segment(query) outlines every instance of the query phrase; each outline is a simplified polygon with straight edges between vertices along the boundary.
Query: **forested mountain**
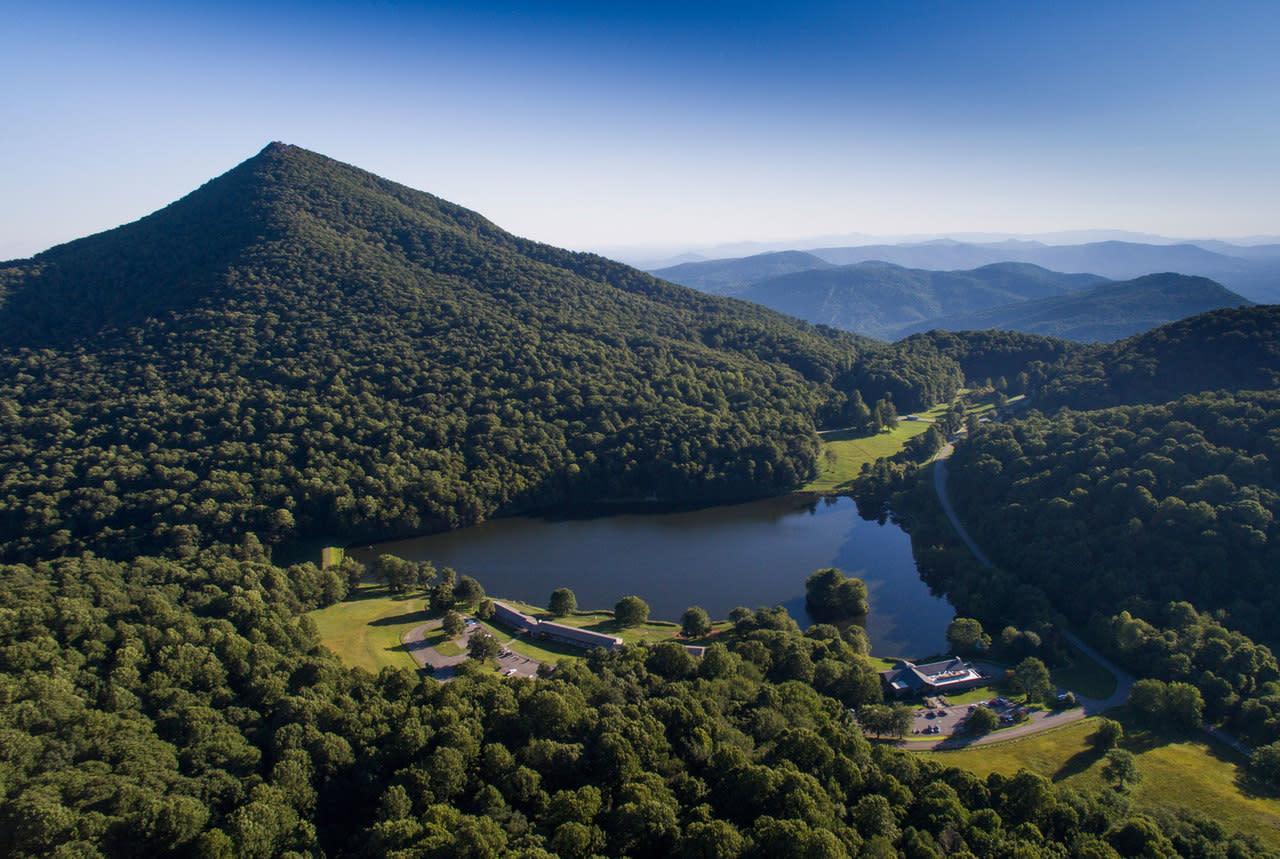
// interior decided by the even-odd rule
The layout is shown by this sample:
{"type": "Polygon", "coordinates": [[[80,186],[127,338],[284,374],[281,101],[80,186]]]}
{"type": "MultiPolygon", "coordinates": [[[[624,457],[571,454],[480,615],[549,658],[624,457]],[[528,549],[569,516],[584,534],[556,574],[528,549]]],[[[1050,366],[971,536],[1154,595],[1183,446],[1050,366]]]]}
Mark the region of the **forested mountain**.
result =
{"type": "Polygon", "coordinates": [[[685,263],[652,271],[656,277],[713,294],[734,295],[752,283],[775,276],[813,269],[831,268],[831,264],[811,254],[799,251],[783,251],[755,255],[748,257],[685,263]]]}
{"type": "Polygon", "coordinates": [[[949,360],[810,327],[760,308],[675,286],[616,263],[518,239],[472,212],[298,148],[277,144],[169,207],[132,224],[0,267],[6,294],[0,316],[0,401],[6,431],[0,441],[0,532],[9,558],[92,549],[121,556],[140,549],[187,548],[252,530],[269,539],[334,532],[351,539],[459,526],[499,512],[612,498],[650,497],[691,502],[761,495],[789,488],[812,472],[817,450],[814,423],[839,420],[855,388],[870,402],[887,393],[908,410],[945,398],[959,382],[959,369],[949,360]]]}
{"type": "Polygon", "coordinates": [[[1175,322],[1106,347],[1079,350],[1060,368],[1049,373],[1036,404],[1047,410],[1065,405],[1077,408],[1093,408],[1131,403],[1162,403],[1189,393],[1212,390],[1262,390],[1280,386],[1280,306],[1271,305],[1213,311],[1175,322]]]}
{"type": "Polygon", "coordinates": [[[923,320],[955,313],[963,313],[1087,287],[1103,280],[1091,275],[1066,275],[1018,263],[995,264],[971,271],[931,271],[907,269],[885,263],[869,262],[850,266],[806,271],[762,280],[738,291],[736,296],[809,321],[883,339],[896,339],[904,329],[923,320]]]}
{"type": "Polygon", "coordinates": [[[911,333],[933,329],[956,331],[998,329],[1018,331],[1084,342],[1109,342],[1134,335],[1171,321],[1215,309],[1244,306],[1251,302],[1206,278],[1166,273],[1147,275],[1130,281],[1106,283],[1086,290],[929,319],[907,327],[903,331],[911,333]]]}
{"type": "Polygon", "coordinates": [[[1280,302],[1280,255],[1271,256],[1264,245],[1262,252],[1218,252],[1190,243],[1157,245],[1122,241],[1108,241],[1069,245],[1049,245],[1034,241],[1013,240],[991,243],[967,243],[947,240],[912,244],[820,248],[808,252],[832,264],[843,265],[874,260],[915,268],[932,269],[972,268],[1002,261],[1026,262],[1063,272],[1092,272],[1112,279],[1127,280],[1157,272],[1175,272],[1211,278],[1254,302],[1280,302]]]}
{"type": "MultiPolygon", "coordinates": [[[[1031,369],[1037,370],[1037,382],[1041,382],[1070,356],[1075,356],[1097,348],[1046,336],[991,329],[987,330],[952,331],[934,330],[910,336],[903,341],[903,345],[937,349],[942,355],[958,362],[966,379],[976,385],[1003,377],[1009,382],[1031,369]]],[[[1019,394],[1025,391],[1029,379],[1019,386],[1019,394]]]]}

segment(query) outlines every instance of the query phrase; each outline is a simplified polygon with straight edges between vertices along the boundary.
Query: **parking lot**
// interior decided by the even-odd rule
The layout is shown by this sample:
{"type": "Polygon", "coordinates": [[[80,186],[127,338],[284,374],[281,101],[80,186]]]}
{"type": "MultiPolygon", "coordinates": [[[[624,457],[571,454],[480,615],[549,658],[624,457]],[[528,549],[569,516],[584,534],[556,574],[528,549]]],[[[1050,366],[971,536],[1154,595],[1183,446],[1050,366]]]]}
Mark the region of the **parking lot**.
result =
{"type": "Polygon", "coordinates": [[[506,676],[536,677],[541,663],[531,658],[516,653],[505,646],[497,659],[498,666],[497,670],[506,676]]]}
{"type": "Polygon", "coordinates": [[[942,737],[963,732],[963,726],[970,712],[980,706],[986,706],[993,710],[1001,719],[1001,726],[1014,724],[1016,712],[1022,709],[1019,705],[1000,696],[987,701],[973,704],[951,705],[947,704],[945,698],[932,698],[926,700],[926,705],[916,710],[912,731],[913,735],[934,735],[942,737]]]}

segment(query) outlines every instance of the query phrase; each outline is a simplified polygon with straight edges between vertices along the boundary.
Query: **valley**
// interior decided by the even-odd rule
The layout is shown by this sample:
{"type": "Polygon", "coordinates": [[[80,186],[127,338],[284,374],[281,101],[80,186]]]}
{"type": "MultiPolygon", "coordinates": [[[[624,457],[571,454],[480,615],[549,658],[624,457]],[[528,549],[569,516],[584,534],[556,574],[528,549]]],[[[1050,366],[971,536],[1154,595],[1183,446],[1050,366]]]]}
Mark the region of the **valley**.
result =
{"type": "Polygon", "coordinates": [[[866,260],[789,254],[768,262],[768,284],[858,277],[863,292],[810,322],[749,302],[742,260],[715,269],[707,295],[604,259],[519,238],[465,208],[298,147],[276,143],[174,203],[135,222],[0,265],[0,584],[0,727],[8,741],[0,794],[0,848],[9,856],[149,852],[164,855],[630,856],[1275,855],[1280,760],[1280,679],[1269,624],[1277,599],[1280,314],[1186,274],[1068,275],[1005,258],[975,270],[909,270],[866,260]],[[1071,327],[1010,331],[987,314],[1012,308],[1071,327]],[[1108,750],[1083,754],[1081,730],[1099,731],[1107,714],[1124,722],[1108,750]],[[908,734],[922,705],[936,710],[948,733],[908,734]],[[891,343],[831,327],[837,316],[868,334],[931,327],[891,343]],[[548,600],[561,587],[577,595],[548,618],[548,600]],[[981,330],[933,330],[950,313],[981,330]],[[956,701],[928,703],[928,690],[951,688],[956,701]],[[1204,742],[1225,737],[1247,760],[1204,742]]]}

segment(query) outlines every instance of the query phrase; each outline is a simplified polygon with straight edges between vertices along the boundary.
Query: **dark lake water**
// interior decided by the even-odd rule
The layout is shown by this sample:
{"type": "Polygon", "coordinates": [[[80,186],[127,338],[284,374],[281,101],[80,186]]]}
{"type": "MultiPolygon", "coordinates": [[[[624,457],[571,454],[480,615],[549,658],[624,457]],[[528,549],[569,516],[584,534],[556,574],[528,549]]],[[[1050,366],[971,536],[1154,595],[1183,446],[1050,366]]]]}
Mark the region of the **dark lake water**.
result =
{"type": "Polygon", "coordinates": [[[734,606],[785,606],[804,628],[811,622],[804,608],[804,580],[814,569],[833,565],[868,582],[871,608],[866,625],[876,655],[924,656],[945,650],[945,629],[955,613],[946,599],[934,596],[918,576],[908,535],[893,523],[882,525],[861,519],[851,498],[817,501],[798,495],[686,512],[631,514],[560,520],[523,517],[496,520],[457,531],[350,550],[366,563],[381,552],[452,567],[479,580],[489,593],[544,605],[553,588],[572,587],[582,608],[608,608],[624,595],[637,594],[650,604],[655,619],[676,620],[688,605],[702,605],[715,618],[723,618],[734,606]]]}

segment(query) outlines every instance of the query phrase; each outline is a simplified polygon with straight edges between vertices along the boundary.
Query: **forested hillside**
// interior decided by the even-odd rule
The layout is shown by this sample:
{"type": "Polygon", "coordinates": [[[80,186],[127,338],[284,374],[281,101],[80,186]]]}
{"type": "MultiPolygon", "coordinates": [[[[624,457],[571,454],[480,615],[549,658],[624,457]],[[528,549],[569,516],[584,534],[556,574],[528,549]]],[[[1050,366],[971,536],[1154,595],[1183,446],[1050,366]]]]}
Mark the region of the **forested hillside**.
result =
{"type": "Polygon", "coordinates": [[[1194,395],[1168,404],[1038,416],[987,428],[957,450],[951,467],[953,493],[975,538],[1007,569],[1025,571],[1052,596],[1058,609],[1083,622],[1100,606],[1122,606],[1127,601],[1189,600],[1202,610],[1227,609],[1237,625],[1256,633],[1266,633],[1280,602],[1280,473],[1280,391],[1194,395]]]}
{"type": "Polygon", "coordinates": [[[890,347],[802,324],[751,305],[697,293],[592,255],[576,254],[513,237],[473,212],[298,148],[277,144],[169,207],[132,224],[0,267],[0,404],[5,431],[0,441],[0,556],[16,560],[91,549],[122,558],[141,550],[187,552],[212,540],[233,541],[250,529],[271,542],[309,534],[341,534],[350,539],[451,528],[502,512],[625,497],[698,503],[787,490],[813,473],[817,449],[814,425],[843,420],[854,389],[871,402],[887,394],[904,410],[946,399],[960,382],[957,365],[929,350],[890,347]]]}
{"type": "Polygon", "coordinates": [[[1168,273],[1148,275],[1128,281],[1107,283],[1084,290],[930,319],[908,327],[903,331],[916,332],[932,329],[959,330],[1003,329],[1038,334],[1082,342],[1108,342],[1138,334],[1171,321],[1220,308],[1245,306],[1251,302],[1209,279],[1168,273]]]}
{"type": "Polygon", "coordinates": [[[741,259],[691,264],[657,272],[661,276],[697,288],[717,291],[720,277],[732,279],[732,295],[811,322],[882,339],[897,339],[903,331],[924,320],[994,307],[1086,288],[1106,280],[1090,274],[1064,274],[1021,263],[1000,263],[968,271],[934,271],[910,269],[881,262],[867,262],[834,268],[807,254],[769,254],[741,259]]]}
{"type": "Polygon", "coordinates": [[[1046,410],[1063,406],[1093,408],[1133,403],[1162,403],[1190,393],[1211,390],[1263,390],[1280,386],[1280,304],[1209,312],[1173,323],[1104,348],[1079,351],[1062,368],[1049,374],[1037,404],[1046,410]]]}
{"type": "Polygon", "coordinates": [[[978,384],[1004,376],[1021,394],[1033,382],[1039,385],[1070,356],[1080,355],[1094,348],[1055,338],[1018,332],[993,330],[956,332],[933,330],[906,338],[901,345],[936,349],[944,356],[959,363],[966,380],[978,384]],[[1028,374],[1025,380],[1018,381],[1020,374],[1028,374]]]}

